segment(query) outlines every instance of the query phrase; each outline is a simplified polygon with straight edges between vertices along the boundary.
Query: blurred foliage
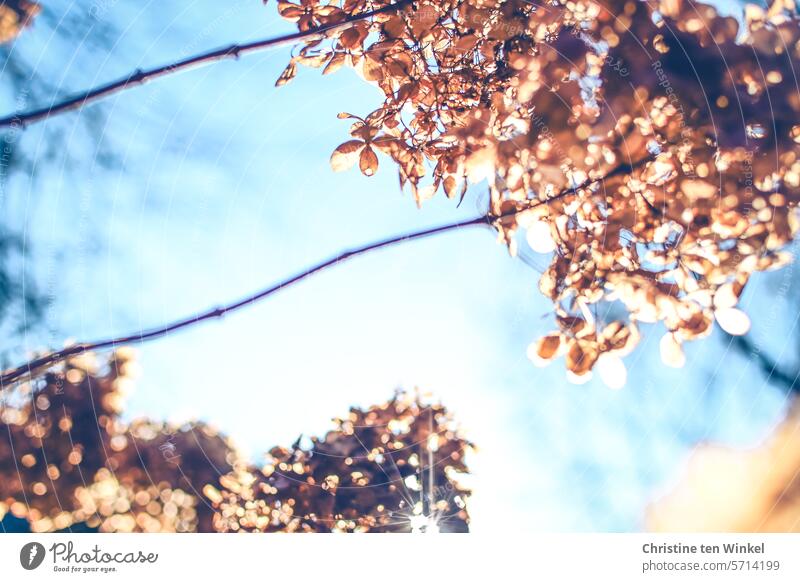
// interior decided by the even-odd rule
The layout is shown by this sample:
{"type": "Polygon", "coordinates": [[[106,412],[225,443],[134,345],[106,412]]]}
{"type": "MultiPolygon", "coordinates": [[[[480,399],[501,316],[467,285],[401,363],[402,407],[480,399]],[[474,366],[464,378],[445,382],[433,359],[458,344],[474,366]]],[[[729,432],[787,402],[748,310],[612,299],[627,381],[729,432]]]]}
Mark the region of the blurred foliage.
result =
{"type": "MultiPolygon", "coordinates": [[[[754,365],[764,378],[764,383],[787,394],[789,403],[786,415],[761,442],[747,448],[726,446],[715,443],[703,443],[694,450],[670,491],[652,503],[646,513],[646,527],[652,531],[671,532],[693,531],[778,532],[800,532],[800,371],[800,366],[796,365],[800,336],[794,325],[800,312],[797,290],[800,285],[800,274],[795,270],[782,273],[783,280],[774,278],[766,283],[776,291],[775,300],[786,299],[786,312],[779,315],[790,324],[795,336],[786,338],[777,357],[770,353],[756,338],[766,339],[769,334],[763,328],[745,336],[725,336],[723,344],[749,362],[740,362],[740,366],[754,365]]],[[[731,352],[727,357],[736,357],[731,352]]]]}
{"type": "Polygon", "coordinates": [[[355,532],[468,531],[468,520],[465,504],[469,492],[458,483],[458,476],[467,472],[463,457],[471,445],[460,437],[452,419],[441,405],[423,406],[418,398],[398,394],[392,401],[364,410],[353,408],[347,417],[336,420],[336,427],[321,439],[311,438],[311,448],[303,449],[298,442],[290,448],[275,447],[270,451],[267,464],[257,472],[251,469],[231,473],[220,480],[222,488],[206,487],[206,493],[218,509],[214,522],[219,531],[355,532]]]}
{"type": "MultiPolygon", "coordinates": [[[[86,152],[91,152],[92,168],[109,169],[119,167],[119,158],[106,141],[103,108],[94,108],[81,114],[78,120],[54,120],[43,127],[44,136],[38,135],[35,160],[27,150],[24,127],[18,123],[0,133],[0,207],[4,211],[0,227],[0,331],[12,335],[31,330],[42,323],[49,299],[42,291],[36,277],[37,241],[20,233],[30,231],[22,226],[20,217],[13,214],[9,202],[16,197],[34,197],[42,184],[41,177],[57,164],[59,172],[74,175],[76,184],[86,183],[86,152]],[[79,139],[86,148],[64,147],[65,143],[73,144],[79,139]]],[[[115,26],[94,3],[84,5],[53,0],[43,6],[26,0],[3,1],[0,5],[0,59],[3,63],[0,78],[8,99],[9,114],[44,104],[76,88],[57,84],[38,54],[28,50],[26,26],[35,27],[42,38],[47,36],[51,47],[67,54],[81,46],[100,52],[105,51],[115,42],[115,26]]],[[[6,359],[12,356],[10,345],[5,345],[0,348],[0,358],[6,359]]]]}
{"type": "Polygon", "coordinates": [[[0,233],[0,322],[11,322],[13,332],[19,333],[27,328],[31,322],[40,321],[46,305],[45,299],[31,282],[23,285],[22,268],[19,260],[23,251],[23,244],[18,236],[0,233]]]}
{"type": "Polygon", "coordinates": [[[30,24],[33,19],[40,11],[40,6],[34,2],[23,0],[3,0],[0,4],[0,43],[5,43],[14,39],[22,30],[26,26],[30,24]]]}
{"type": "Polygon", "coordinates": [[[744,450],[712,444],[701,445],[692,454],[677,484],[670,492],[650,506],[647,513],[646,526],[650,531],[669,532],[704,531],[713,532],[800,532],[800,404],[796,402],[784,421],[760,444],[754,448],[744,450]]]}
{"type": "Polygon", "coordinates": [[[83,522],[102,531],[209,531],[211,527],[211,507],[199,499],[198,489],[232,469],[237,454],[227,440],[202,422],[176,426],[145,420],[123,423],[119,417],[125,391],[129,386],[135,365],[123,351],[119,353],[101,370],[89,355],[71,360],[62,371],[52,372],[5,393],[1,418],[4,436],[0,440],[0,499],[14,516],[27,518],[33,531],[54,531],[83,522]]]}
{"type": "Polygon", "coordinates": [[[252,467],[226,438],[204,422],[193,422],[177,426],[143,419],[126,423],[120,419],[125,394],[130,388],[137,369],[128,351],[120,350],[102,367],[89,355],[73,358],[60,368],[3,393],[0,419],[0,515],[27,522],[33,532],[80,528],[105,532],[316,531],[467,531],[468,521],[465,504],[468,493],[456,480],[465,471],[464,454],[471,445],[460,437],[451,418],[442,406],[423,406],[419,398],[400,394],[384,405],[354,410],[322,439],[311,439],[311,447],[273,448],[263,468],[252,467]]]}

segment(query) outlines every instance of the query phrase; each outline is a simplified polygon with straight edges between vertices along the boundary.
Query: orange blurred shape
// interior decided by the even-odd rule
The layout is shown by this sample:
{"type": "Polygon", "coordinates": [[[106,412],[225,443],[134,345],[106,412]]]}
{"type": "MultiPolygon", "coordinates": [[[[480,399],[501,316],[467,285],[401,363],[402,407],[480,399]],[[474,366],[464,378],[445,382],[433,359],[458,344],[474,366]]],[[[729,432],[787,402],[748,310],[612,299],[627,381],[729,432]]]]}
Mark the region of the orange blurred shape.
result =
{"type": "Polygon", "coordinates": [[[800,404],[796,403],[786,417],[759,446],[752,449],[737,449],[711,444],[699,445],[690,456],[687,464],[673,489],[648,507],[645,520],[646,530],[661,532],[796,532],[800,531],[800,404]]]}

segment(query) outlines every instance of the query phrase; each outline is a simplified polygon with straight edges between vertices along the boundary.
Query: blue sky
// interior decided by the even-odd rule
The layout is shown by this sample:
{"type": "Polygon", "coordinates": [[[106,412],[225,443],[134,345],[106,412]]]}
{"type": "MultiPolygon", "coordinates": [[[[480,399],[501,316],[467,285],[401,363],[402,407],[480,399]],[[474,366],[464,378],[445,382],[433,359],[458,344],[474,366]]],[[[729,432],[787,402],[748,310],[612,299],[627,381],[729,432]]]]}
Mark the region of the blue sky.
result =
{"type": "MultiPolygon", "coordinates": [[[[692,447],[703,439],[751,447],[769,431],[785,409],[784,394],[766,384],[748,359],[727,351],[718,330],[706,341],[690,346],[684,370],[665,369],[658,358],[659,329],[647,328],[640,348],[625,360],[631,373],[625,389],[611,392],[596,379],[580,387],[566,382],[562,363],[540,370],[524,357],[529,341],[551,329],[550,304],[537,292],[537,270],[510,256],[488,231],[476,229],[411,243],[353,260],[248,310],[141,347],[138,354],[143,373],[128,401],[127,415],[182,420],[200,417],[217,425],[254,457],[274,445],[326,430],[332,416],[389,398],[396,387],[419,388],[450,406],[480,450],[473,458],[473,529],[626,531],[640,528],[645,504],[672,484],[692,447]]],[[[442,197],[419,209],[399,189],[395,170],[385,157],[378,175],[368,180],[356,172],[333,174],[328,165],[329,153],[347,137],[348,122],[336,119],[338,112],[368,113],[381,101],[377,92],[348,70],[326,77],[304,68],[293,83],[278,90],[272,86],[289,58],[286,49],[221,63],[165,79],[114,97],[97,107],[29,128],[20,138],[26,153],[37,158],[49,147],[57,156],[38,165],[36,178],[18,175],[7,185],[3,212],[30,243],[27,257],[40,287],[55,298],[42,330],[21,340],[25,350],[58,345],[66,338],[94,339],[145,328],[245,295],[338,251],[388,235],[478,215],[483,188],[475,187],[460,209],[442,197]],[[101,147],[87,137],[85,121],[100,111],[101,147]],[[120,157],[112,170],[99,163],[98,154],[111,150],[120,157]]],[[[89,8],[56,1],[44,5],[54,20],[39,22],[14,46],[31,66],[61,91],[70,92],[208,48],[277,34],[289,28],[258,0],[217,3],[138,3],[96,0],[89,8]],[[99,19],[80,42],[52,37],[54,22],[89,10],[99,19]],[[111,26],[112,51],[91,41],[105,23],[111,26]]],[[[793,269],[758,278],[742,303],[755,322],[753,336],[768,352],[797,358],[793,337],[798,307],[774,290],[793,269]]],[[[3,112],[14,109],[15,97],[6,90],[0,102],[3,112]]]]}

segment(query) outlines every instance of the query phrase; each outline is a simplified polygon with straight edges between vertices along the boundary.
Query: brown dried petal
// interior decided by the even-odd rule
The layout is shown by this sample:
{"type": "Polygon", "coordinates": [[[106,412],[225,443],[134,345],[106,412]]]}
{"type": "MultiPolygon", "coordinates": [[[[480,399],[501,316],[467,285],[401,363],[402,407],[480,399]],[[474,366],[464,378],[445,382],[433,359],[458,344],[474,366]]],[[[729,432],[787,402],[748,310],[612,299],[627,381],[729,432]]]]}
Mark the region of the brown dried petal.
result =
{"type": "Polygon", "coordinates": [[[359,167],[362,173],[366,176],[370,176],[374,175],[378,168],[379,163],[377,156],[371,147],[366,146],[361,153],[359,161],[359,167]]]}
{"type": "Polygon", "coordinates": [[[330,164],[334,172],[345,171],[353,166],[358,158],[361,151],[365,146],[364,142],[360,140],[350,140],[338,146],[331,156],[330,164]]]}

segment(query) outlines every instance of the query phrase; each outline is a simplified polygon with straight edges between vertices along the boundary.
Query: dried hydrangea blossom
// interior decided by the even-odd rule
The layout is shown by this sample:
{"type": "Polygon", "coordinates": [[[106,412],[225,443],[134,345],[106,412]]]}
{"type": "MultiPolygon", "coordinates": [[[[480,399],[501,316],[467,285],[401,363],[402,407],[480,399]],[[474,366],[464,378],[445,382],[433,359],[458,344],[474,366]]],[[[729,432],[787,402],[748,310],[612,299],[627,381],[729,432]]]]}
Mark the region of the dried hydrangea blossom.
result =
{"type": "Polygon", "coordinates": [[[0,43],[6,43],[16,38],[23,28],[29,25],[35,16],[40,12],[41,8],[37,3],[26,0],[4,0],[0,4],[0,43]]]}
{"type": "Polygon", "coordinates": [[[104,531],[211,531],[212,507],[200,497],[202,488],[233,469],[237,454],[231,444],[208,426],[198,423],[176,427],[144,420],[125,423],[119,419],[124,393],[131,383],[135,365],[126,351],[117,351],[105,369],[101,369],[89,355],[71,359],[63,368],[4,393],[0,418],[0,508],[29,521],[33,531],[52,531],[83,522],[104,531]],[[137,502],[147,498],[143,506],[137,502]]]}
{"type": "MultiPolygon", "coordinates": [[[[660,342],[663,360],[674,367],[684,363],[682,343],[709,335],[714,321],[731,334],[746,333],[750,322],[736,303],[754,271],[780,267],[790,259],[784,249],[797,232],[796,204],[800,195],[800,102],[794,65],[799,55],[800,30],[793,0],[776,0],[768,10],[748,5],[743,25],[707,5],[688,0],[554,0],[544,3],[521,0],[417,0],[299,46],[279,84],[289,82],[300,64],[323,68],[326,74],[348,65],[383,92],[383,104],[366,115],[341,114],[352,122],[350,139],[336,149],[330,160],[335,171],[357,165],[367,177],[378,171],[379,155],[387,155],[398,166],[401,185],[410,188],[418,204],[442,190],[449,197],[463,196],[469,183],[487,181],[491,196],[489,212],[503,242],[516,253],[517,232],[523,230],[532,249],[553,255],[538,287],[553,302],[557,329],[532,345],[528,353],[539,362],[563,355],[571,378],[583,382],[596,367],[610,386],[624,384],[625,368],[621,358],[637,344],[639,323],[662,323],[667,331],[660,342]],[[617,305],[625,309],[619,322],[607,315],[617,305]]],[[[305,30],[387,5],[386,1],[350,0],[279,2],[279,13],[305,30]]]]}
{"type": "Polygon", "coordinates": [[[457,480],[465,472],[464,455],[471,445],[460,436],[450,416],[441,405],[423,406],[419,398],[399,393],[392,401],[364,410],[353,408],[347,418],[335,420],[335,428],[322,439],[312,438],[310,447],[302,448],[299,441],[289,448],[276,447],[271,451],[265,466],[259,470],[251,468],[234,471],[220,479],[220,487],[207,486],[205,493],[218,510],[215,520],[216,529],[225,532],[459,532],[468,530],[468,516],[464,505],[469,493],[457,480]]]}

